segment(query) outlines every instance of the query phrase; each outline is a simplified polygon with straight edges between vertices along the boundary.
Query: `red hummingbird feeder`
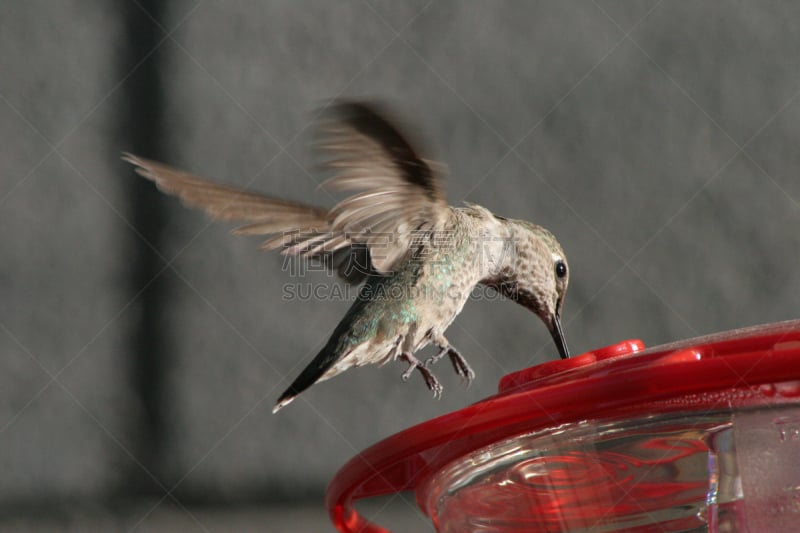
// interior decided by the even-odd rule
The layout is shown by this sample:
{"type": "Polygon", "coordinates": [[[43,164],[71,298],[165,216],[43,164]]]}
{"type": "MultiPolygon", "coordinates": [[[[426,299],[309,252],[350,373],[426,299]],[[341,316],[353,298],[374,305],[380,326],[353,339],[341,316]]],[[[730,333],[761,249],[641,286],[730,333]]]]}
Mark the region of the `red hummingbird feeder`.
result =
{"type": "Polygon", "coordinates": [[[414,491],[418,505],[439,532],[694,531],[800,532],[800,320],[737,330],[647,349],[640,340],[629,340],[569,359],[549,362],[507,375],[500,381],[498,394],[465,408],[402,431],[363,451],[343,466],[328,486],[326,502],[332,521],[340,532],[383,533],[389,531],[362,518],[353,507],[357,500],[404,491],[414,491]]]}

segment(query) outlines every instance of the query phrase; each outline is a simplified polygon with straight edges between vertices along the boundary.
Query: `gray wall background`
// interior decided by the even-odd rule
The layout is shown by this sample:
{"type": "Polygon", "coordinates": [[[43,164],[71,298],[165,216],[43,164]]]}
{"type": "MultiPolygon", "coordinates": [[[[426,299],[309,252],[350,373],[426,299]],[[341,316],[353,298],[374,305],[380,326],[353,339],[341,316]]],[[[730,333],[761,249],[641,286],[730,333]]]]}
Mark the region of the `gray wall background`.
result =
{"type": "MultiPolygon", "coordinates": [[[[118,159],[120,151],[134,151],[226,182],[328,206],[333,200],[318,189],[309,144],[318,107],[337,96],[383,99],[420,132],[431,155],[448,164],[448,199],[479,203],[502,215],[532,220],[553,229],[568,254],[572,275],[565,313],[567,339],[575,354],[631,337],[650,345],[750,325],[799,317],[800,176],[800,4],[793,2],[499,2],[281,1],[257,2],[37,0],[0,3],[0,517],[0,530],[78,531],[90,529],[138,531],[330,530],[322,501],[324,487],[344,461],[381,438],[491,395],[503,374],[557,357],[546,331],[534,316],[508,302],[471,301],[449,330],[449,338],[471,362],[479,379],[466,391],[445,364],[437,373],[446,388],[443,400],[433,402],[419,379],[400,382],[401,365],[356,370],[314,388],[276,417],[270,411],[276,397],[319,349],[349,304],[341,301],[282,301],[283,257],[258,252],[258,240],[230,237],[226,224],[215,224],[159,194],[118,159]]],[[[427,524],[407,494],[369,507],[375,521],[412,532],[427,524]]],[[[303,281],[331,283],[317,272],[303,281]]]]}

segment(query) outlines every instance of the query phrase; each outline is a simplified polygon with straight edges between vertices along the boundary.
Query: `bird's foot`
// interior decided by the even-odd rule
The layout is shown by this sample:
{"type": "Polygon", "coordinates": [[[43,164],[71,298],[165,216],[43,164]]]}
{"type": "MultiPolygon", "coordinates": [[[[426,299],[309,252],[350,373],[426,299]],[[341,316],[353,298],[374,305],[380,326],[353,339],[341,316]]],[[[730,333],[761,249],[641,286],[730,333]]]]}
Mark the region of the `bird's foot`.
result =
{"type": "Polygon", "coordinates": [[[400,356],[400,358],[409,364],[408,369],[403,373],[401,377],[406,382],[416,368],[422,375],[426,385],[433,393],[434,398],[440,399],[443,391],[443,387],[433,373],[424,364],[411,354],[403,352],[400,356]]]}
{"type": "Polygon", "coordinates": [[[405,372],[401,375],[401,379],[404,381],[408,380],[416,368],[420,367],[421,365],[419,360],[415,358],[412,354],[403,352],[399,357],[402,360],[408,363],[410,365],[405,372]]]}
{"type": "Polygon", "coordinates": [[[466,385],[470,386],[475,377],[475,373],[462,355],[454,348],[448,345],[442,348],[437,354],[426,361],[425,366],[429,367],[435,364],[446,355],[449,356],[454,368],[455,372],[466,381],[466,385]]]}
{"type": "Polygon", "coordinates": [[[466,382],[467,387],[469,387],[475,378],[475,373],[465,359],[458,351],[451,347],[450,347],[447,352],[450,358],[456,373],[463,378],[466,382]]]}
{"type": "Polygon", "coordinates": [[[426,367],[430,367],[434,365],[446,355],[447,355],[450,348],[448,347],[444,347],[435,355],[426,360],[425,365],[426,367]]]}

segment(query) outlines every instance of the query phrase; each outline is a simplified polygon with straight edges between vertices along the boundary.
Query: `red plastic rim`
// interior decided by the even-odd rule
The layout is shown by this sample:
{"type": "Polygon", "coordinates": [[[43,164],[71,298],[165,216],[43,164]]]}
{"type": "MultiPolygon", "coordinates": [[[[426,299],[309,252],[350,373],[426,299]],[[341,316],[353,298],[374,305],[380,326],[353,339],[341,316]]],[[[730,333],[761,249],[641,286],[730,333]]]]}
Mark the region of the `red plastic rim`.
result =
{"type": "Polygon", "coordinates": [[[366,520],[353,509],[354,502],[360,499],[414,489],[451,461],[484,446],[521,433],[577,420],[641,415],[646,413],[734,407],[725,391],[738,390],[737,399],[748,404],[796,401],[800,393],[800,324],[800,320],[735,330],[644,350],[642,341],[626,341],[563,361],[554,361],[507,375],[501,380],[498,394],[465,408],[407,429],[364,450],[341,468],[328,486],[326,502],[333,524],[342,532],[383,533],[389,531],[366,520]],[[667,400],[695,394],[691,402],[667,400]]]}

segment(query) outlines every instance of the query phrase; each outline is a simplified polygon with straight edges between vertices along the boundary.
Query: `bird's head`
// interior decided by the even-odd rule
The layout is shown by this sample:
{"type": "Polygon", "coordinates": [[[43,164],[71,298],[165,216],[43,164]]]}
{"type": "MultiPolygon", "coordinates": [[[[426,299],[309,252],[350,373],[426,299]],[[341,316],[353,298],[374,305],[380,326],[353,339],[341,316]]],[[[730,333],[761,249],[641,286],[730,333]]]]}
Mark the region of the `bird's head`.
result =
{"type": "Polygon", "coordinates": [[[548,328],[562,358],[568,358],[569,354],[560,321],[561,311],[569,280],[569,270],[564,252],[556,239],[548,230],[527,221],[504,219],[508,232],[508,239],[496,272],[492,279],[484,281],[502,294],[537,314],[548,328]]]}

